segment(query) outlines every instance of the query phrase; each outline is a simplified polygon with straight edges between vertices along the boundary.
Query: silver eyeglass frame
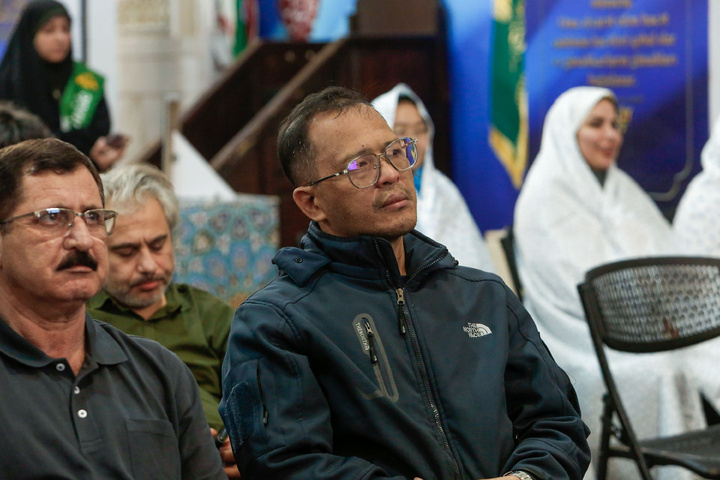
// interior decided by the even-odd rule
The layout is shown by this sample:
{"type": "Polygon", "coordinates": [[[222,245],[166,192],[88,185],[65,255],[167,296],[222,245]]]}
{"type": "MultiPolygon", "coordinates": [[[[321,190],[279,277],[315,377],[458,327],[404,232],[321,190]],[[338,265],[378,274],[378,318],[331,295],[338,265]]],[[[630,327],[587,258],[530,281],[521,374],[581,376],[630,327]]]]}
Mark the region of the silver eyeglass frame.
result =
{"type": "Polygon", "coordinates": [[[39,221],[43,214],[57,213],[64,211],[71,212],[72,214],[70,223],[65,223],[68,230],[73,227],[76,217],[82,217],[87,226],[87,215],[99,211],[104,212],[105,220],[102,222],[106,235],[111,235],[114,228],[115,220],[119,214],[116,211],[107,209],[90,209],[83,212],[76,212],[69,208],[57,207],[50,207],[11,217],[0,221],[0,225],[4,225],[16,220],[29,217],[35,217],[39,221]]]}
{"type": "Polygon", "coordinates": [[[382,157],[389,164],[399,172],[407,171],[413,167],[417,162],[417,145],[418,139],[409,137],[400,137],[387,144],[383,152],[375,154],[371,153],[363,154],[353,158],[348,163],[348,167],[341,171],[336,173],[308,183],[304,186],[308,187],[316,185],[323,181],[343,175],[347,175],[352,185],[359,189],[369,188],[375,185],[379,179],[380,175],[380,166],[382,157]],[[361,187],[355,184],[349,174],[353,171],[348,168],[350,164],[365,156],[375,156],[375,163],[374,167],[377,171],[375,180],[371,184],[361,187]],[[395,143],[402,140],[406,140],[406,146],[412,147],[414,160],[407,168],[399,168],[394,165],[387,154],[388,148],[395,143]]]}

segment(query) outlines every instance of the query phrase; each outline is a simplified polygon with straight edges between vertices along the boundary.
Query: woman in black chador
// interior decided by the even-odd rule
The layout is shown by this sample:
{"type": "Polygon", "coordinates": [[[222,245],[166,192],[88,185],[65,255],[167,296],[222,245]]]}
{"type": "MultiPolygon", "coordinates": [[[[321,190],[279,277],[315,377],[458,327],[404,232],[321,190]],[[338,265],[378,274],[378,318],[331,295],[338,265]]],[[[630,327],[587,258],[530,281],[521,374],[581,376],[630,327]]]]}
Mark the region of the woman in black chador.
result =
{"type": "Polygon", "coordinates": [[[70,20],[69,14],[62,4],[53,0],[33,0],[24,8],[0,66],[0,99],[9,100],[39,116],[57,137],[74,145],[80,150],[91,157],[100,170],[105,170],[121,157],[124,149],[126,138],[118,135],[108,136],[110,129],[110,120],[103,89],[104,78],[80,62],[73,61],[71,45],[70,20]]]}

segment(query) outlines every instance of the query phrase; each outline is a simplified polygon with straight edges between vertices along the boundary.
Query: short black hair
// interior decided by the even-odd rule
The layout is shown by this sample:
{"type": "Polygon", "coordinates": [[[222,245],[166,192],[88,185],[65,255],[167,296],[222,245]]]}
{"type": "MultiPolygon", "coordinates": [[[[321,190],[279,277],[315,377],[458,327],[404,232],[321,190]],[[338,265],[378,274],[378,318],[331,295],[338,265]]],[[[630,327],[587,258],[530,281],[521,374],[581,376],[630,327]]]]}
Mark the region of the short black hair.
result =
{"type": "Polygon", "coordinates": [[[87,167],[97,185],[102,203],[104,207],[104,192],[101,178],[97,170],[89,158],[71,145],[58,139],[50,138],[29,140],[0,149],[0,219],[6,219],[23,199],[22,183],[23,177],[35,175],[48,171],[53,171],[59,174],[74,172],[78,168],[87,167]]]}
{"type": "Polygon", "coordinates": [[[0,149],[23,141],[33,139],[48,138],[54,136],[50,130],[39,117],[24,109],[18,107],[9,102],[0,102],[0,149]]]}
{"type": "Polygon", "coordinates": [[[284,174],[295,188],[300,184],[312,181],[312,176],[316,174],[316,165],[311,161],[314,154],[313,146],[309,138],[309,124],[317,115],[328,112],[335,112],[339,115],[349,108],[355,106],[360,107],[365,106],[373,108],[371,102],[362,94],[354,90],[339,86],[330,86],[319,92],[308,95],[290,113],[281,123],[277,144],[277,152],[284,174]]]}

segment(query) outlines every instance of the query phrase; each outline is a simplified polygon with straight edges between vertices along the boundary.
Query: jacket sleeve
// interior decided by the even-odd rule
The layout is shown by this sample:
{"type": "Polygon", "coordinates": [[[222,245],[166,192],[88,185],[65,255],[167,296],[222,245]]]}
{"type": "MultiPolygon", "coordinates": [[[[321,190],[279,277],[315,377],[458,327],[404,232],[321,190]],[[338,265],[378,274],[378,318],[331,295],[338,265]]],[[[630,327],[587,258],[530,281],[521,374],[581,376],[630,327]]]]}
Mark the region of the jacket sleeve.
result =
{"type": "Polygon", "coordinates": [[[329,407],[323,392],[317,381],[299,334],[290,321],[274,306],[251,301],[240,306],[234,317],[223,370],[223,395],[220,411],[229,434],[234,453],[244,479],[345,480],[388,479],[401,480],[401,477],[390,477],[378,466],[356,457],[345,457],[333,454],[333,432],[329,407]]]}
{"type": "Polygon", "coordinates": [[[530,316],[514,295],[508,289],[508,323],[510,342],[505,376],[506,396],[509,417],[512,421],[516,446],[503,471],[524,470],[538,479],[582,479],[590,461],[589,447],[587,441],[589,430],[581,419],[577,396],[566,373],[555,363],[547,348],[541,340],[534,323],[530,316]]]}

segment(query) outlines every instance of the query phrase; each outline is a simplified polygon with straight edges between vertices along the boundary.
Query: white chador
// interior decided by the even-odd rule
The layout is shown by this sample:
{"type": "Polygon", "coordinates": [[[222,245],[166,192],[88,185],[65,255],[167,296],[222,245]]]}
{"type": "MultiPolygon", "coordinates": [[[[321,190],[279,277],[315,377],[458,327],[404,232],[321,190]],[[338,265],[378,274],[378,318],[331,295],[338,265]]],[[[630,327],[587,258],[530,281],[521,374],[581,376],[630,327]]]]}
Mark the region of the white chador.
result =
{"type": "MultiPolygon", "coordinates": [[[[587,116],[602,98],[615,98],[610,90],[592,87],[576,87],[562,94],[551,107],[545,120],[540,151],[527,176],[515,208],[515,230],[519,272],[526,306],[538,325],[541,335],[558,363],[571,377],[579,396],[583,418],[592,431],[589,441],[595,458],[599,444],[602,397],[605,389],[576,286],[582,282],[587,271],[599,265],[627,258],[675,254],[676,250],[671,228],[647,194],[625,173],[613,165],[607,170],[603,186],[579,151],[577,133],[587,116]]],[[[644,354],[627,354],[610,351],[609,359],[624,402],[640,438],[675,433],[704,426],[704,416],[694,376],[683,374],[682,357],[676,353],[644,354]]],[[[610,478],[637,478],[636,468],[621,460],[612,460],[610,464],[610,478]]],[[[691,478],[686,474],[665,468],[658,478],[691,478]]],[[[592,466],[586,479],[593,475],[592,466]]]]}
{"type": "Polygon", "coordinates": [[[449,251],[461,265],[480,269],[491,272],[495,271],[491,258],[481,234],[461,194],[452,181],[434,166],[432,145],[434,133],[434,125],[425,106],[419,97],[405,83],[400,83],[391,90],[373,100],[373,105],[393,129],[398,103],[401,98],[408,98],[414,102],[427,126],[429,139],[423,163],[417,206],[417,230],[447,247],[449,251]]]}
{"type": "Polygon", "coordinates": [[[702,152],[701,158],[702,170],[690,183],[679,204],[674,218],[673,225],[679,243],[688,253],[702,256],[720,257],[720,119],[717,119],[713,129],[711,135],[702,152]]]}
{"type": "MultiPolygon", "coordinates": [[[[681,251],[690,255],[720,258],[720,118],[718,118],[713,127],[710,137],[702,150],[701,159],[703,170],[692,179],[679,204],[673,222],[673,228],[681,251]]],[[[691,348],[687,356],[688,368],[693,372],[705,395],[717,407],[720,403],[720,378],[718,367],[720,363],[720,338],[691,348]]]]}

